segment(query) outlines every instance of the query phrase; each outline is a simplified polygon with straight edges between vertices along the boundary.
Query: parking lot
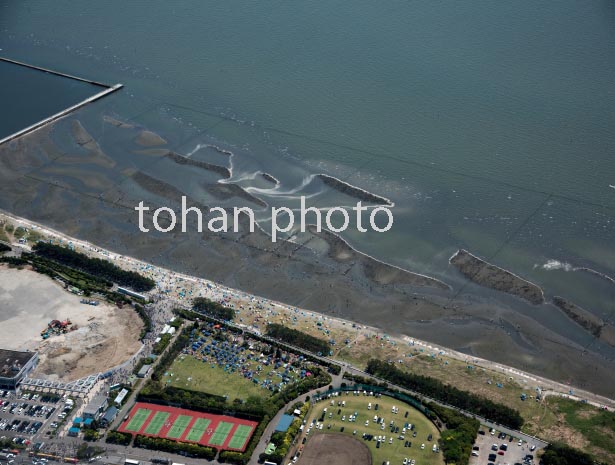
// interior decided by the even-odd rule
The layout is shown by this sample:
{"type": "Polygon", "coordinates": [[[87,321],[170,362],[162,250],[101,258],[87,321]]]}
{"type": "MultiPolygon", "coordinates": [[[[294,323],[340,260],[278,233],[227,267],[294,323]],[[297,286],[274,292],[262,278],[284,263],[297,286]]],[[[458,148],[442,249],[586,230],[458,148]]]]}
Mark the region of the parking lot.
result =
{"type": "Polygon", "coordinates": [[[58,427],[60,422],[69,414],[63,411],[67,406],[66,401],[58,395],[26,392],[19,394],[0,390],[0,437],[12,438],[16,444],[29,444],[33,438],[41,434],[46,430],[52,430],[58,427]]]}
{"type": "Polygon", "coordinates": [[[501,432],[482,427],[475,443],[469,465],[533,465],[537,464],[536,455],[538,451],[537,444],[529,443],[501,432]]]}

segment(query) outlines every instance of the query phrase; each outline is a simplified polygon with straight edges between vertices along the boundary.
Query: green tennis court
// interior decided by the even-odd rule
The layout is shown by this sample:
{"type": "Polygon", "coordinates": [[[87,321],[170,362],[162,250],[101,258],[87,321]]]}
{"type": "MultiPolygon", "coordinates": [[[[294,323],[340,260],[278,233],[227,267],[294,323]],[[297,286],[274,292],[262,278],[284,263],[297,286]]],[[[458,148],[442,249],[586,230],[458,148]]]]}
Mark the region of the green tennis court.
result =
{"type": "Polygon", "coordinates": [[[147,426],[144,431],[145,434],[153,435],[157,435],[162,428],[165,422],[170,415],[168,412],[157,411],[147,426]]]}
{"type": "Polygon", "coordinates": [[[211,438],[208,444],[211,445],[223,445],[229,433],[233,426],[233,423],[229,423],[227,422],[221,421],[218,425],[211,438]]]}
{"type": "Polygon", "coordinates": [[[142,427],[146,420],[152,412],[150,409],[139,408],[134,414],[132,418],[128,424],[125,428],[126,431],[134,432],[138,432],[142,427]]]}
{"type": "Polygon", "coordinates": [[[185,439],[188,441],[199,442],[211,422],[211,420],[203,418],[198,418],[193,425],[185,439]]]}
{"type": "Polygon", "coordinates": [[[169,430],[166,436],[168,438],[177,439],[181,438],[181,437],[188,426],[193,417],[188,415],[179,415],[175,420],[172,426],[169,430]]]}
{"type": "Polygon", "coordinates": [[[228,444],[228,448],[238,449],[242,449],[247,440],[250,436],[253,429],[253,426],[243,425],[238,425],[231,439],[228,444]]]}

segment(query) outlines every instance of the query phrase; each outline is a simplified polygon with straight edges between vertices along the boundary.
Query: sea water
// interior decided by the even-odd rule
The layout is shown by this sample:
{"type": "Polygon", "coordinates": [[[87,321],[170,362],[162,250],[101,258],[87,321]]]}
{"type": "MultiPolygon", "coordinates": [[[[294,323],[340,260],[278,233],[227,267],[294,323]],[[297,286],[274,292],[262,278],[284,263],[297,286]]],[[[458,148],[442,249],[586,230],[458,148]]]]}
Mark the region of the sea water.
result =
{"type": "Polygon", "coordinates": [[[613,318],[615,291],[606,280],[544,265],[553,260],[588,267],[606,275],[615,275],[615,22],[615,7],[612,1],[443,2],[430,0],[378,2],[360,0],[318,1],[114,1],[77,4],[62,0],[46,3],[27,1],[6,3],[0,9],[0,53],[8,57],[110,83],[121,82],[127,87],[112,100],[115,113],[165,135],[183,155],[194,151],[201,139],[177,127],[196,127],[208,137],[237,148],[232,175],[248,188],[256,170],[268,171],[282,182],[278,191],[256,186],[270,205],[293,205],[301,193],[311,192],[324,206],[333,202],[302,183],[314,173],[324,172],[395,201],[395,226],[387,234],[347,232],[344,236],[355,248],[402,267],[433,275],[461,289],[464,280],[448,265],[448,258],[461,247],[542,285],[548,295],[563,295],[605,318],[613,318]],[[280,189],[297,195],[279,196],[280,189]]]}

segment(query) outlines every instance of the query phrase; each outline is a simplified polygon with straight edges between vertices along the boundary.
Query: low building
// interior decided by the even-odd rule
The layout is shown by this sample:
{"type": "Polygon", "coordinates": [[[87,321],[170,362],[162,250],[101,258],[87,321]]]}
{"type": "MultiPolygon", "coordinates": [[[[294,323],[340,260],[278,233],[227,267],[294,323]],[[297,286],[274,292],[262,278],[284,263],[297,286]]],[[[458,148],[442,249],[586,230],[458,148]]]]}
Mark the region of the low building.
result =
{"type": "Polygon", "coordinates": [[[115,399],[113,403],[116,405],[120,406],[124,401],[129,392],[127,389],[123,388],[118,394],[115,399]]]}
{"type": "Polygon", "coordinates": [[[7,390],[16,390],[22,381],[28,374],[34,370],[38,362],[38,354],[35,352],[17,351],[4,349],[0,349],[0,389],[7,390]]]}
{"type": "Polygon", "coordinates": [[[83,412],[83,418],[88,418],[97,419],[108,405],[108,401],[107,396],[99,395],[94,397],[90,403],[86,406],[83,412]]]}
{"type": "Polygon", "coordinates": [[[80,429],[76,427],[71,427],[68,431],[68,436],[75,437],[77,437],[80,431],[80,429]]]}
{"type": "Polygon", "coordinates": [[[137,377],[141,378],[145,378],[149,372],[151,368],[151,366],[150,364],[147,364],[143,365],[137,374],[137,377]]]}
{"type": "Polygon", "coordinates": [[[126,295],[143,300],[143,301],[147,301],[147,297],[144,295],[133,291],[122,287],[118,287],[116,292],[126,295]]]}
{"type": "Polygon", "coordinates": [[[100,423],[102,427],[108,427],[112,422],[115,418],[119,412],[119,409],[114,406],[112,406],[105,412],[103,416],[100,420],[100,423]]]}

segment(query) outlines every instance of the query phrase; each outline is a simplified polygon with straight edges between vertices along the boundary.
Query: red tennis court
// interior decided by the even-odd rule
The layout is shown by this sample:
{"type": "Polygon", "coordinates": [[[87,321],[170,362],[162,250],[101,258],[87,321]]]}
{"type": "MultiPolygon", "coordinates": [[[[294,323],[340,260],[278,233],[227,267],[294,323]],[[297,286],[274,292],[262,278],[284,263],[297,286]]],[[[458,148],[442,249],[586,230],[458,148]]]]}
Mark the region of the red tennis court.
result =
{"type": "Polygon", "coordinates": [[[139,402],[133,407],[126,420],[121,423],[118,431],[186,442],[191,442],[224,450],[244,451],[257,425],[257,422],[221,415],[217,415],[148,403],[139,402]]]}

